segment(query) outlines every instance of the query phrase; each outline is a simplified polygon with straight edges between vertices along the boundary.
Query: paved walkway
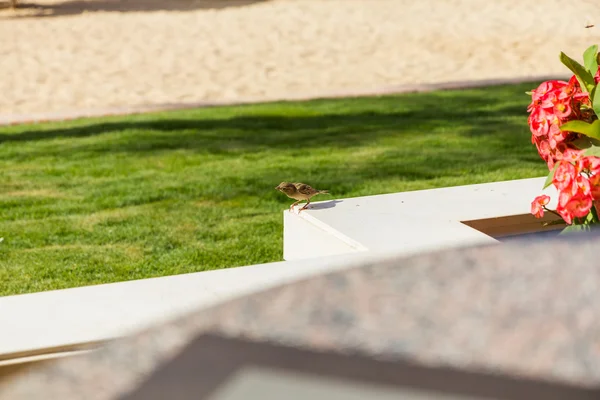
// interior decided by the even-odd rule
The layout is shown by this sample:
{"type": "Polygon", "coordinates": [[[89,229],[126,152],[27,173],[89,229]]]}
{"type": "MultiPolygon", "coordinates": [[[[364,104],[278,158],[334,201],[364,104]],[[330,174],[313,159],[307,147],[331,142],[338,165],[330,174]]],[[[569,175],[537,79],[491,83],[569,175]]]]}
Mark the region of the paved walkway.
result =
{"type": "Polygon", "coordinates": [[[47,113],[71,113],[85,110],[116,109],[212,102],[233,102],[316,96],[330,93],[371,92],[386,88],[454,81],[527,77],[545,75],[565,75],[566,71],[557,59],[561,49],[577,58],[589,44],[600,43],[600,1],[580,0],[575,7],[558,0],[540,0],[535,2],[463,0],[146,0],[33,0],[16,11],[0,10],[0,119],[7,121],[47,113]]]}

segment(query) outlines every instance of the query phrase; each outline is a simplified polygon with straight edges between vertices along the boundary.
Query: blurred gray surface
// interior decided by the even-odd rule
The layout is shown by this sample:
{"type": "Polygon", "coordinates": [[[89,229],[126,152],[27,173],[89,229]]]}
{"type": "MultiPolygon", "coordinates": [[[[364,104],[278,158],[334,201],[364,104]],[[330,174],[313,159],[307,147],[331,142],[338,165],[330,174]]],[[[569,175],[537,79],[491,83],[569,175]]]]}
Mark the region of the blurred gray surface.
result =
{"type": "Polygon", "coordinates": [[[233,379],[211,396],[208,400],[308,400],[364,400],[369,399],[380,400],[490,400],[479,397],[448,395],[422,390],[401,389],[379,385],[367,385],[349,381],[324,379],[314,375],[307,375],[255,368],[240,371],[233,379]]]}
{"type": "Polygon", "coordinates": [[[179,350],[201,332],[211,332],[226,336],[273,343],[314,350],[363,354],[381,360],[407,359],[423,365],[450,366],[466,370],[508,374],[516,377],[533,378],[585,387],[600,387],[600,263],[597,258],[600,241],[597,235],[547,240],[524,240],[500,245],[460,249],[377,263],[354,269],[318,276],[253,295],[193,314],[172,323],[117,342],[103,350],[78,359],[66,360],[23,377],[11,386],[0,388],[0,399],[114,399],[132,389],[160,364],[176,355],[179,350]]]}

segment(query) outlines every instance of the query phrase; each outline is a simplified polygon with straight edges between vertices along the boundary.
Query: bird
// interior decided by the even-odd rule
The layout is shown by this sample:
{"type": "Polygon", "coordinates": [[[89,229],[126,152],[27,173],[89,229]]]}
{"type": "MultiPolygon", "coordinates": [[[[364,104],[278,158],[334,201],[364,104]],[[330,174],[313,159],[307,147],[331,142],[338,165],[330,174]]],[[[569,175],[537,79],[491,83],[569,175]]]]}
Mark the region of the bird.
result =
{"type": "Polygon", "coordinates": [[[275,189],[285,194],[290,198],[298,200],[290,206],[289,211],[291,212],[294,206],[295,206],[302,201],[308,201],[299,211],[299,212],[307,208],[310,203],[310,199],[314,196],[320,194],[329,194],[328,190],[318,190],[313,188],[309,185],[302,183],[281,182],[275,189]]]}

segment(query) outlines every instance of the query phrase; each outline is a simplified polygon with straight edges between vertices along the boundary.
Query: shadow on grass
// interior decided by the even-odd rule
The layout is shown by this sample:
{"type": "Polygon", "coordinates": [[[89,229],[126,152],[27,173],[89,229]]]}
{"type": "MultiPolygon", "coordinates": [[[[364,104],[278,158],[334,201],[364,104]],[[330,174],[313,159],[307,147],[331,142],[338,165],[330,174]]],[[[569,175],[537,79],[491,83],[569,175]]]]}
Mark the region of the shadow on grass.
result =
{"type": "Polygon", "coordinates": [[[514,168],[536,168],[542,164],[531,144],[526,122],[527,96],[518,97],[525,86],[491,90],[486,89],[450,94],[431,94],[336,100],[321,100],[312,102],[209,109],[119,118],[81,125],[77,123],[54,129],[25,127],[0,134],[0,143],[46,141],[63,138],[73,139],[63,147],[39,148],[51,155],[67,158],[76,151],[91,156],[114,153],[142,154],[180,149],[201,154],[218,154],[227,157],[252,156],[257,153],[276,158],[285,154],[285,160],[271,162],[262,158],[257,172],[248,171],[241,177],[226,174],[218,178],[221,184],[236,189],[232,196],[244,194],[242,188],[247,187],[249,196],[258,187],[277,184],[282,180],[307,179],[336,187],[338,192],[349,193],[370,180],[400,179],[407,180],[427,180],[446,176],[455,177],[514,168]],[[353,157],[352,151],[334,161],[327,159],[326,153],[338,149],[359,149],[367,151],[365,145],[375,149],[372,157],[353,157]],[[78,138],[103,137],[107,138],[77,143],[78,138]],[[311,151],[321,152],[318,157],[311,159],[311,151]]]}
{"type": "Polygon", "coordinates": [[[18,10],[25,10],[28,12],[22,15],[16,14],[9,17],[10,18],[55,17],[69,15],[75,15],[87,12],[117,12],[121,13],[132,12],[173,11],[190,11],[202,9],[219,9],[231,7],[241,7],[264,2],[269,0],[96,0],[92,1],[74,0],[66,0],[61,2],[57,2],[50,4],[39,4],[35,2],[24,2],[20,1],[17,6],[18,10]]]}
{"type": "Polygon", "coordinates": [[[174,149],[197,149],[210,152],[233,151],[253,151],[265,148],[307,148],[331,145],[338,147],[358,146],[380,138],[419,134],[424,135],[444,131],[473,137],[502,135],[508,142],[520,145],[528,140],[525,111],[523,107],[510,105],[488,109],[472,106],[478,99],[471,96],[453,100],[451,108],[430,108],[426,106],[418,109],[398,111],[380,110],[345,113],[326,113],[304,116],[266,115],[243,115],[217,119],[205,118],[210,113],[204,113],[202,117],[168,118],[161,116],[150,120],[147,116],[143,120],[129,117],[127,121],[91,123],[87,125],[53,129],[38,129],[9,134],[0,134],[0,142],[25,142],[63,138],[75,139],[121,132],[139,136],[139,140],[115,143],[113,147],[109,144],[98,143],[96,147],[105,151],[129,152],[174,149]],[[513,141],[517,135],[523,140],[513,141]]]}

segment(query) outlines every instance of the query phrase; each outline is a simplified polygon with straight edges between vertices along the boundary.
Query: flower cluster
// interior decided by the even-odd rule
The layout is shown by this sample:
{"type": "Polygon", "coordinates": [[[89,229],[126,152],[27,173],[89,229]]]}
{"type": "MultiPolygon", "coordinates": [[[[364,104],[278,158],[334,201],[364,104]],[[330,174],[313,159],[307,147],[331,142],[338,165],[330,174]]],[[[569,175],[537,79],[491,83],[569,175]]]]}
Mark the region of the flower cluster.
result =
{"type": "MultiPolygon", "coordinates": [[[[579,151],[571,142],[580,136],[571,132],[565,132],[560,129],[561,124],[573,120],[590,120],[591,116],[587,109],[582,109],[582,105],[590,106],[589,94],[583,91],[574,75],[568,82],[555,80],[543,82],[538,88],[532,91],[532,100],[527,110],[530,114],[528,120],[529,125],[532,135],[532,143],[536,145],[539,155],[547,164],[549,169],[553,168],[556,162],[563,159],[576,157],[579,151]]],[[[600,81],[600,68],[598,77],[600,81]]]]}
{"type": "MultiPolygon", "coordinates": [[[[572,224],[575,218],[585,218],[591,210],[594,204],[600,204],[600,158],[593,156],[585,156],[573,161],[562,160],[558,162],[552,182],[559,192],[558,203],[556,211],[567,224],[572,224]]],[[[549,196],[542,195],[535,198],[531,205],[531,213],[538,218],[543,217],[546,206],[550,200],[549,196]]]]}
{"type": "Polygon", "coordinates": [[[568,82],[556,80],[546,81],[530,92],[531,102],[527,109],[529,113],[528,121],[533,141],[540,156],[546,163],[550,171],[545,187],[551,184],[557,189],[558,195],[556,210],[547,209],[551,197],[544,195],[536,197],[531,204],[531,213],[538,218],[542,218],[546,210],[559,216],[570,226],[565,229],[574,230],[593,224],[600,224],[600,128],[598,118],[600,114],[600,101],[596,92],[600,89],[600,55],[597,44],[584,51],[584,66],[562,53],[560,59],[574,74],[568,82]]]}

